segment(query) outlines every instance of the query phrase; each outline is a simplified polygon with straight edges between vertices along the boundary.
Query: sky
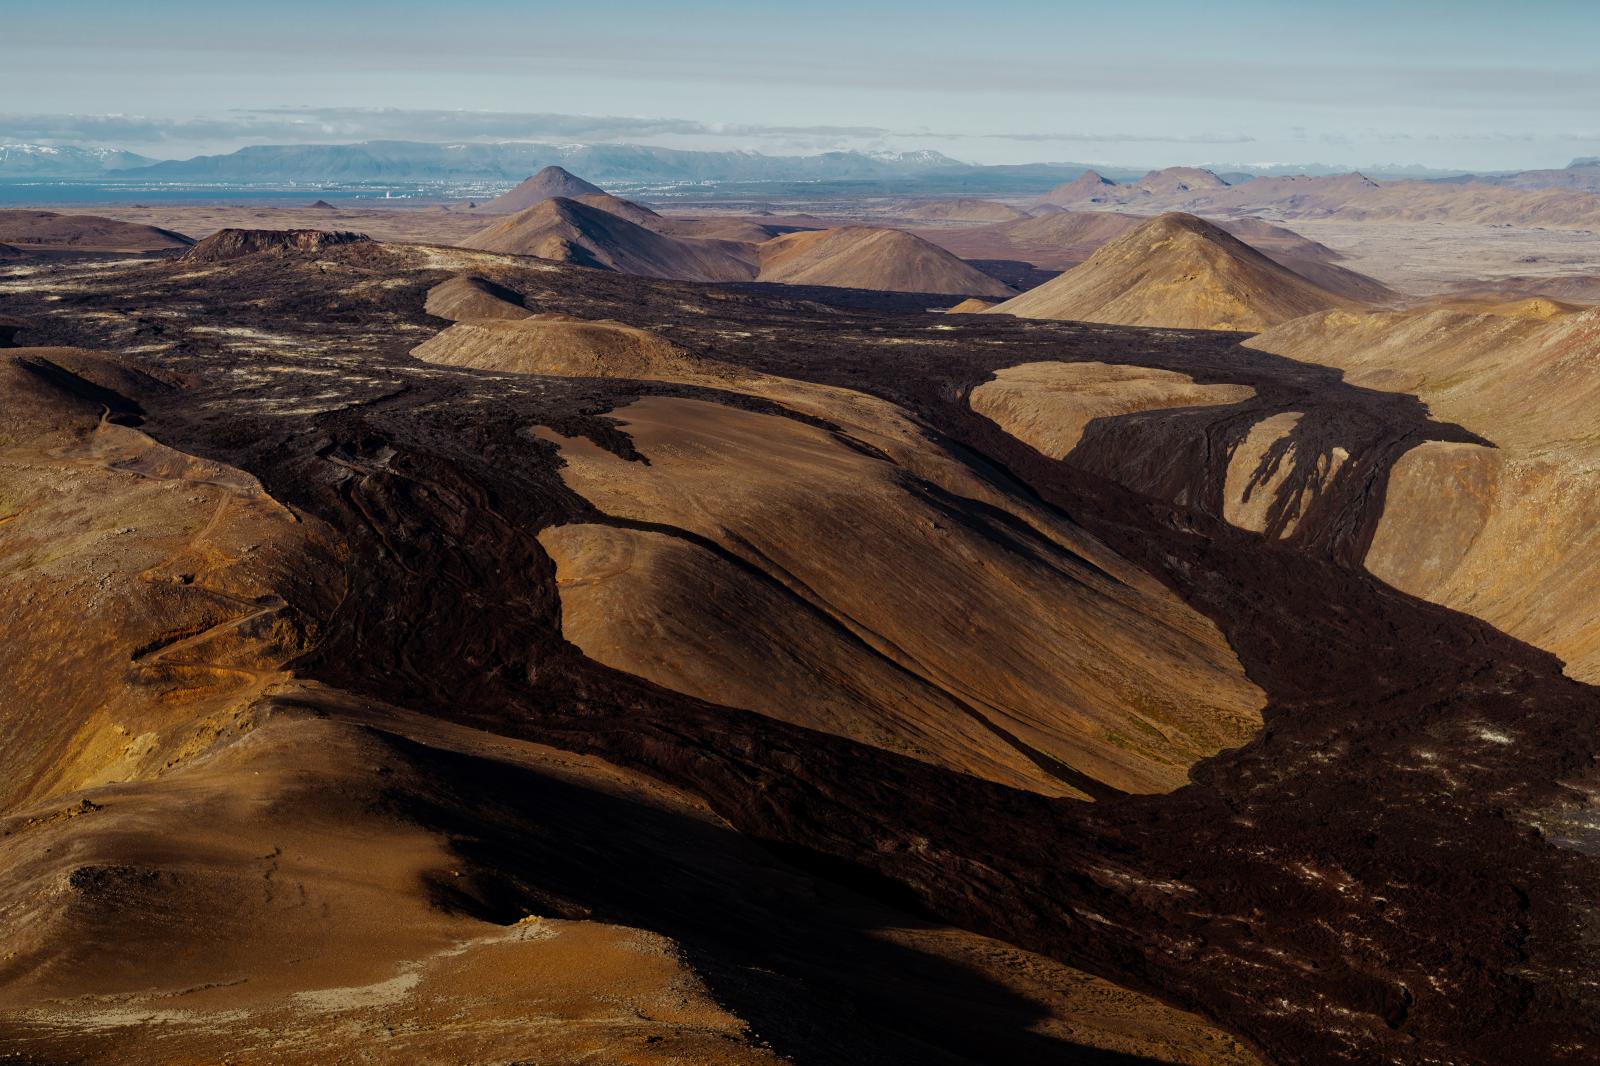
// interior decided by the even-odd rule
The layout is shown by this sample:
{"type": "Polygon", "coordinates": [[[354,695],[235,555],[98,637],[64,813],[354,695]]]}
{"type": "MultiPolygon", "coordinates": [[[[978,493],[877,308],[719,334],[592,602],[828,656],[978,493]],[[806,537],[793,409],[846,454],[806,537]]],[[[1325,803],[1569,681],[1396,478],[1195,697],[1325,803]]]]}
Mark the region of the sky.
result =
{"type": "Polygon", "coordinates": [[[798,154],[837,149],[936,151],[982,164],[1057,161],[1125,165],[1318,163],[1502,170],[1565,166],[1574,156],[1600,156],[1600,0],[1206,0],[982,0],[747,2],[473,2],[253,0],[0,0],[0,141],[115,146],[161,157],[181,157],[263,143],[341,142],[367,139],[601,141],[798,154]]]}

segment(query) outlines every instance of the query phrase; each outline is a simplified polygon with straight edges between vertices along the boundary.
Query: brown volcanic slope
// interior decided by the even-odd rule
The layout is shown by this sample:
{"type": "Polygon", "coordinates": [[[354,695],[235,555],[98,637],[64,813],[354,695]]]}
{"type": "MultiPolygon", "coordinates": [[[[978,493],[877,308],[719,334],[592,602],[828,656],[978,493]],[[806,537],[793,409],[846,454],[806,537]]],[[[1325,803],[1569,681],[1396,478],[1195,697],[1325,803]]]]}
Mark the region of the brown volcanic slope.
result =
{"type": "MultiPolygon", "coordinates": [[[[1597,689],[1563,677],[1556,660],[1474,619],[1398,592],[1362,569],[1396,462],[1422,441],[1472,442],[1407,395],[1352,386],[1337,371],[1238,346],[1236,336],[860,310],[440,249],[361,244],[193,267],[161,263],[53,274],[73,298],[1,278],[0,293],[49,340],[127,352],[137,368],[81,352],[34,353],[0,396],[22,395],[0,444],[1,713],[8,745],[0,876],[0,1044],[26,1061],[724,1062],[1125,1063],[1097,1047],[1161,1062],[1243,1062],[1216,1029],[1148,998],[1204,1012],[1280,1063],[1588,1062],[1597,1043],[1591,892],[1600,864],[1587,832],[1600,721],[1597,689]],[[1042,565],[1083,578],[1070,603],[1168,604],[1143,622],[1204,616],[1269,700],[1253,740],[1195,764],[1183,789],[1085,802],[1010,787],[931,758],[684,694],[722,643],[664,656],[604,636],[643,621],[679,642],[677,610],[732,611],[741,630],[806,634],[885,667],[921,658],[875,633],[905,573],[871,574],[883,602],[846,634],[809,609],[823,594],[787,565],[784,507],[805,481],[766,485],[770,467],[797,463],[830,477],[795,522],[868,511],[935,561],[971,556],[944,598],[1028,597],[1005,583],[1042,565]],[[652,380],[462,369],[405,355],[439,331],[424,294],[459,273],[485,277],[542,310],[649,332],[681,352],[652,380]],[[985,383],[1089,373],[1117,411],[1086,421],[1066,457],[1055,460],[971,407],[985,383]],[[1289,536],[1244,531],[1221,518],[1231,468],[1262,423],[1287,424],[1297,461],[1274,498],[1301,503],[1289,536]],[[1153,407],[1146,402],[1219,385],[1249,388],[1249,398],[1153,407]],[[606,608],[611,583],[650,590],[622,615],[606,608]],[[1346,456],[1323,482],[1304,473],[1346,456]]],[[[870,566],[850,526],[806,545],[811,568],[870,566]]],[[[1017,695],[980,663],[961,663],[979,702],[1017,695]]]]}
{"type": "Polygon", "coordinates": [[[599,208],[557,196],[495,223],[462,242],[463,247],[531,256],[641,276],[704,281],[752,280],[757,272],[753,248],[736,242],[675,238],[658,233],[599,208]]]}
{"type": "Polygon", "coordinates": [[[846,227],[784,235],[760,246],[760,281],[800,285],[818,285],[877,290],[1004,298],[1013,294],[1011,289],[935,245],[904,231],[866,227],[846,227]]]}
{"type": "Polygon", "coordinates": [[[1478,616],[1561,657],[1574,677],[1600,682],[1600,618],[1595,611],[1595,590],[1600,587],[1600,497],[1592,489],[1600,470],[1600,313],[1537,299],[1499,305],[1424,307],[1401,313],[1316,315],[1273,330],[1250,342],[1255,347],[1341,368],[1358,385],[1417,394],[1435,413],[1473,430],[1490,444],[1428,443],[1411,450],[1397,463],[1388,485],[1386,507],[1365,563],[1374,574],[1402,589],[1478,616]]]}
{"type": "Polygon", "coordinates": [[[1303,176],[1261,177],[1234,187],[1197,180],[1192,168],[1174,168],[1148,175],[1138,183],[1106,190],[1085,190],[1070,183],[1046,194],[1042,201],[1068,208],[1126,206],[1145,213],[1174,210],[1209,215],[1231,215],[1269,212],[1281,218],[1337,218],[1350,221],[1440,221],[1570,228],[1600,228],[1600,194],[1574,189],[1520,189],[1473,183],[1376,182],[1358,173],[1324,177],[1303,176]]]}
{"type": "Polygon", "coordinates": [[[193,239],[169,230],[85,214],[60,214],[48,211],[11,209],[0,211],[0,242],[28,251],[145,252],[184,248],[194,244],[193,239]]]}
{"type": "Polygon", "coordinates": [[[544,168],[509,191],[477,207],[479,213],[496,214],[514,214],[556,197],[571,199],[593,196],[608,196],[603,189],[570,173],[561,167],[552,165],[544,168]]]}
{"type": "Polygon", "coordinates": [[[1185,328],[1255,331],[1303,314],[1349,304],[1208,222],[1184,214],[1167,214],[1101,247],[1089,260],[1036,289],[996,306],[990,311],[1030,318],[1049,318],[1185,328]]]}
{"type": "Polygon", "coordinates": [[[830,435],[777,418],[685,400],[643,401],[617,413],[650,465],[623,463],[583,442],[560,439],[567,483],[607,513],[692,530],[693,546],[638,531],[574,528],[545,545],[557,562],[566,636],[596,658],[674,689],[752,709],[1006,783],[1049,793],[1165,790],[1180,784],[1194,758],[1234,744],[1254,728],[1255,691],[1238,672],[1226,647],[1100,549],[968,475],[900,412],[854,393],[801,386],[689,356],[659,336],[611,322],[536,321],[458,325],[413,350],[428,362],[514,372],[650,379],[705,385],[770,399],[839,427],[874,450],[865,457],[830,435]],[[1053,562],[990,555],[985,542],[1004,538],[1003,527],[946,527],[937,508],[904,489],[908,471],[961,498],[985,500],[1070,555],[1053,562]],[[945,592],[973,558],[985,558],[997,581],[981,603],[951,601],[945,592]],[[875,572],[908,574],[891,600],[872,584],[875,572]],[[823,562],[808,549],[820,539],[838,545],[839,558],[823,562]],[[827,515],[813,513],[815,493],[835,501],[827,515]],[[726,598],[684,594],[705,587],[726,588],[726,598]],[[800,593],[794,600],[773,592],[785,584],[800,593]],[[728,554],[754,559],[729,567],[728,554]]]}
{"type": "Polygon", "coordinates": [[[602,192],[569,198],[626,219],[637,224],[653,228],[663,220],[661,215],[649,207],[602,192]]]}

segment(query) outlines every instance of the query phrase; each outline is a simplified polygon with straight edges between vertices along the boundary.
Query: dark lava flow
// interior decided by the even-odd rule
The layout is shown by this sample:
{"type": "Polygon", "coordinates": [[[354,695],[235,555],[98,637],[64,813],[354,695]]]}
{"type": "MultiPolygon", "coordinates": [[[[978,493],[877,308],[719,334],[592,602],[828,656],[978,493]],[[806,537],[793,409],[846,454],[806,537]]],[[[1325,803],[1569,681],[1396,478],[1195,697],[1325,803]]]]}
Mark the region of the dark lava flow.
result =
{"type": "MultiPolygon", "coordinates": [[[[1416,399],[1346,386],[1338,373],[1238,347],[1236,336],[831,307],[801,299],[531,265],[493,274],[536,308],[651,327],[700,354],[783,375],[859,389],[904,406],[974,465],[1055,509],[1157,576],[1220,627],[1270,701],[1260,737],[1195,767],[1192,784],[1171,794],[1086,803],[1048,800],[770,719],[685,698],[589,661],[561,639],[553,566],[534,538],[549,523],[605,519],[562,485],[552,448],[523,432],[542,423],[629,455],[628,440],[603,414],[641,394],[695,395],[770,410],[762,401],[666,384],[493,375],[421,365],[404,352],[445,324],[421,314],[422,293],[446,274],[410,271],[396,288],[362,284],[397,276],[392,251],[357,245],[306,257],[241,259],[198,279],[167,263],[101,273],[51,303],[20,293],[7,306],[35,323],[21,340],[119,349],[171,344],[140,359],[185,386],[172,395],[143,397],[147,432],[172,446],[248,468],[280,499],[332,523],[350,541],[350,594],[297,674],[489,730],[598,754],[700,794],[736,829],[819,874],[1104,975],[1220,1021],[1277,1062],[1600,1062],[1595,931],[1587,915],[1596,859],[1546,842],[1534,824],[1539,812],[1584,803],[1600,740],[1600,691],[1563,677],[1558,661],[1473,619],[1393,591],[1361,570],[1394,459],[1422,439],[1474,440],[1459,428],[1432,423],[1416,399]],[[1258,396],[1232,407],[1128,416],[1094,423],[1070,462],[1049,461],[970,410],[966,395],[998,368],[1036,360],[1092,360],[1180,370],[1203,382],[1247,383],[1258,396]],[[1296,443],[1303,455],[1344,447],[1353,458],[1283,543],[1236,529],[1217,518],[1228,454],[1260,416],[1302,410],[1296,443]],[[254,329],[289,341],[231,355],[218,327],[254,329]],[[352,406],[317,413],[330,391],[352,406]]],[[[526,872],[463,839],[481,880],[514,897],[526,872]]],[[[757,1029],[782,1029],[757,1010],[757,1029]]]]}

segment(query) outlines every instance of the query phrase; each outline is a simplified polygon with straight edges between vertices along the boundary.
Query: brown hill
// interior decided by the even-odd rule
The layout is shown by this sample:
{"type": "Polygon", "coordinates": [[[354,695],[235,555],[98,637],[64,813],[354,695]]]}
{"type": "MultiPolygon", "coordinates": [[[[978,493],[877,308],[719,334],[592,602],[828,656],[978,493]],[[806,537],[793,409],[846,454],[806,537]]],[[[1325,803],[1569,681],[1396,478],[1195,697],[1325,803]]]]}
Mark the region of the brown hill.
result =
{"type": "Polygon", "coordinates": [[[1042,286],[995,307],[992,312],[1035,318],[1053,318],[1165,327],[1256,331],[1306,313],[1351,304],[1266,256],[1215,225],[1187,214],[1162,215],[1102,247],[1087,261],[1042,286]]]}
{"type": "Polygon", "coordinates": [[[1006,222],[1029,218],[1028,212],[1000,202],[982,199],[964,198],[960,199],[928,202],[894,212],[896,217],[924,221],[970,222],[1006,222]]]}
{"type": "MultiPolygon", "coordinates": [[[[1148,220],[1145,216],[1109,211],[1072,211],[1059,209],[1012,223],[960,228],[941,227],[918,230],[918,234],[967,260],[1016,259],[1046,270],[1064,270],[1083,262],[1105,243],[1133,230],[1148,220]]],[[[1377,280],[1339,265],[1341,254],[1294,231],[1252,218],[1214,220],[1215,224],[1295,272],[1338,295],[1363,302],[1388,303],[1398,298],[1394,292],[1377,280]]]]}
{"type": "Polygon", "coordinates": [[[26,250],[105,252],[150,252],[189,247],[195,243],[193,239],[179,233],[153,226],[125,222],[95,215],[18,209],[0,211],[0,242],[26,250]]]}
{"type": "Polygon", "coordinates": [[[1132,185],[1131,189],[1135,195],[1154,197],[1178,195],[1223,189],[1229,187],[1227,182],[1211,171],[1200,168],[1178,166],[1151,171],[1132,185]]]}
{"type": "Polygon", "coordinates": [[[1091,169],[1084,172],[1079,178],[1055,187],[1035,201],[1039,207],[1048,207],[1112,202],[1122,187],[1091,169]]]}
{"type": "Polygon", "coordinates": [[[327,231],[311,229],[271,230],[229,228],[218,231],[197,243],[182,257],[182,261],[193,263],[210,263],[263,253],[279,255],[313,252],[348,244],[371,242],[372,238],[364,234],[347,231],[327,231]]]}
{"type": "Polygon", "coordinates": [[[499,214],[511,214],[526,210],[544,201],[557,197],[576,199],[587,196],[607,196],[603,189],[570,173],[561,167],[552,165],[544,168],[509,191],[481,205],[477,210],[482,213],[499,214]]]}
{"type": "Polygon", "coordinates": [[[753,246],[736,242],[677,238],[659,233],[600,208],[557,196],[495,223],[461,242],[463,247],[544,258],[583,266],[651,277],[698,281],[751,280],[757,272],[753,246]]]}
{"type": "Polygon", "coordinates": [[[532,314],[523,304],[523,298],[514,291],[482,277],[462,274],[441,283],[428,291],[424,310],[431,315],[452,321],[495,319],[513,320],[527,317],[532,314]]]}
{"type": "Polygon", "coordinates": [[[846,227],[789,234],[760,245],[760,272],[757,280],[800,285],[819,285],[892,291],[999,297],[1014,295],[1014,291],[943,249],[906,231],[865,227],[846,227]]]}

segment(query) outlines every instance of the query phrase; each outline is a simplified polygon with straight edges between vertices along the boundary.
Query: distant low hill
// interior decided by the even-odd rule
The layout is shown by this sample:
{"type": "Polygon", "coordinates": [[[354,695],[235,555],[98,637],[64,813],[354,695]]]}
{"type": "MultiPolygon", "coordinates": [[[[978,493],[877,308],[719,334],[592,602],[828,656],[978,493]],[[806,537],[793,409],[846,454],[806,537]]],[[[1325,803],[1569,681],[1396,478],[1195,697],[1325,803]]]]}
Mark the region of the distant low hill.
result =
{"type": "Polygon", "coordinates": [[[1585,166],[1562,172],[1543,172],[1567,175],[1561,184],[1537,177],[1538,172],[1483,180],[1377,182],[1359,173],[1330,176],[1262,176],[1233,186],[1211,172],[1192,168],[1168,168],[1125,185],[1086,185],[1081,177],[1045,193],[1039,203],[1063,208],[1097,210],[1119,207],[1146,214],[1162,211],[1180,211],[1219,217],[1269,212],[1281,218],[1337,218],[1353,221],[1438,221],[1527,226],[1587,228],[1600,226],[1600,183],[1600,167],[1592,177],[1585,166]]]}
{"type": "Polygon", "coordinates": [[[1180,328],[1255,331],[1313,312],[1355,305],[1284,266],[1215,225],[1191,215],[1170,212],[1102,246],[1089,260],[1035,289],[995,307],[991,311],[1026,317],[1180,328]]]}
{"type": "Polygon", "coordinates": [[[961,199],[929,201],[895,212],[897,217],[922,221],[976,222],[1006,222],[1030,218],[1027,212],[1003,203],[983,199],[959,198],[961,199]]]}
{"type": "Polygon", "coordinates": [[[190,237],[169,230],[92,215],[31,210],[0,210],[0,242],[25,251],[144,252],[186,248],[195,243],[190,237]]]}

